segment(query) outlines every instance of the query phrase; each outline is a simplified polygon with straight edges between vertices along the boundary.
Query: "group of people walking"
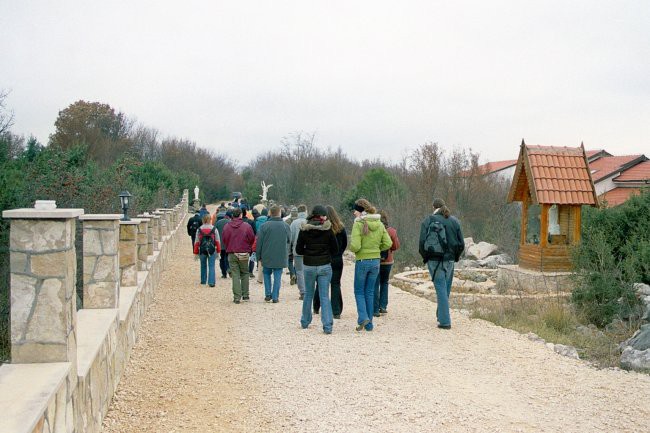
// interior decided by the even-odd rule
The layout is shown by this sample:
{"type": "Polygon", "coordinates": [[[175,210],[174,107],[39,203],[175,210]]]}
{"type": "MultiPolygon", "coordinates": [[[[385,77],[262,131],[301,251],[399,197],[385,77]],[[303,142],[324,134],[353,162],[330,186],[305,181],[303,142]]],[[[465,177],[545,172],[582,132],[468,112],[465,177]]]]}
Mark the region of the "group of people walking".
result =
{"type": "MultiPolygon", "coordinates": [[[[323,332],[329,335],[332,331],[334,319],[340,319],[343,308],[341,278],[344,264],[343,253],[348,250],[355,254],[354,290],[357,312],[357,331],[372,331],[375,327],[372,319],[388,313],[388,284],[395,253],[400,247],[397,230],[389,225],[387,212],[380,212],[366,199],[355,200],[353,209],[354,219],[348,243],[348,233],[336,210],[331,206],[316,205],[308,213],[306,205],[292,207],[288,216],[283,215],[283,208],[274,204],[267,210],[254,209],[250,211],[245,205],[227,209],[222,204],[212,216],[204,207],[187,222],[188,233],[192,238],[194,252],[201,264],[200,283],[215,286],[215,262],[219,259],[223,278],[231,277],[232,281],[233,302],[237,304],[250,299],[250,281],[256,263],[264,285],[266,302],[279,303],[283,269],[289,268],[291,285],[296,284],[302,304],[300,323],[303,329],[309,327],[315,314],[320,314],[323,332]]],[[[454,261],[458,260],[464,247],[459,221],[450,215],[449,210],[439,198],[434,204],[434,213],[423,221],[420,238],[420,253],[428,265],[438,298],[438,312],[439,328],[450,329],[448,297],[450,293],[454,261]],[[430,247],[428,226],[436,222],[449,232],[444,237],[449,254],[438,255],[430,247]]]]}

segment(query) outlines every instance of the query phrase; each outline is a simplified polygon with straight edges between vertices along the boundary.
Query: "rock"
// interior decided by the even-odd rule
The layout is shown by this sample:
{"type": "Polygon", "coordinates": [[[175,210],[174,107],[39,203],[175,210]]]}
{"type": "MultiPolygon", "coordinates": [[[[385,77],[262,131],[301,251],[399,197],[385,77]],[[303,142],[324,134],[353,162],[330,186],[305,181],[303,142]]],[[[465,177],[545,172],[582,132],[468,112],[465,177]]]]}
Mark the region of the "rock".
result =
{"type": "Polygon", "coordinates": [[[459,269],[478,268],[480,267],[479,262],[475,260],[463,259],[462,259],[454,266],[459,269]]]}
{"type": "Polygon", "coordinates": [[[617,332],[622,332],[627,328],[626,323],[619,319],[614,319],[613,321],[605,326],[605,331],[610,332],[619,333],[617,332]]]}
{"type": "Polygon", "coordinates": [[[465,280],[472,281],[477,283],[484,282],[488,280],[487,276],[479,272],[470,270],[462,270],[457,273],[457,278],[465,280]]]}
{"type": "Polygon", "coordinates": [[[465,250],[465,254],[469,248],[474,245],[475,245],[474,241],[472,237],[466,237],[468,238],[464,238],[465,250]]]}
{"type": "Polygon", "coordinates": [[[624,368],[634,370],[650,370],[650,349],[644,350],[642,351],[636,350],[630,346],[629,346],[624,349],[620,359],[621,366],[624,368]]]}
{"type": "Polygon", "coordinates": [[[466,249],[466,257],[470,259],[482,260],[495,253],[498,251],[498,246],[496,245],[485,242],[480,242],[477,244],[475,244],[466,249]]]}
{"type": "Polygon", "coordinates": [[[575,359],[580,359],[580,358],[575,347],[563,345],[561,344],[555,344],[553,350],[557,353],[563,356],[566,356],[575,359]]]}
{"type": "Polygon", "coordinates": [[[532,341],[539,342],[544,344],[546,343],[545,340],[540,337],[536,334],[532,332],[528,332],[530,333],[526,334],[527,338],[532,341]]]}
{"type": "Polygon", "coordinates": [[[594,337],[598,338],[600,337],[604,337],[604,333],[598,329],[595,325],[591,324],[588,326],[580,325],[576,327],[576,331],[581,334],[587,337],[594,337]]]}
{"type": "Polygon", "coordinates": [[[640,351],[644,351],[650,348],[650,324],[645,324],[629,339],[624,343],[625,346],[629,346],[636,350],[640,351]]]}
{"type": "Polygon", "coordinates": [[[634,290],[640,295],[645,296],[650,296],[650,285],[641,283],[635,283],[633,286],[634,290]]]}
{"type": "Polygon", "coordinates": [[[505,254],[500,254],[498,255],[494,255],[482,260],[478,261],[479,266],[485,268],[496,269],[498,265],[508,265],[513,263],[512,259],[509,255],[505,254]]]}

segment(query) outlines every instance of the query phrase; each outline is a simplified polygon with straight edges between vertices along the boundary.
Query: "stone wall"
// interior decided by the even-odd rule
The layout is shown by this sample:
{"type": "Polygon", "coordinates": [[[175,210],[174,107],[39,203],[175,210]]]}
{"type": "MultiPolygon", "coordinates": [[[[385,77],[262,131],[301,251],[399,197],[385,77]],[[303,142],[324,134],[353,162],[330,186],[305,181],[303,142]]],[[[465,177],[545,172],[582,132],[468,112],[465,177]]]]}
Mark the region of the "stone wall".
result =
{"type": "Polygon", "coordinates": [[[163,213],[168,224],[166,234],[156,235],[156,223],[138,221],[124,225],[116,215],[82,215],[84,210],[62,209],[39,211],[32,209],[20,209],[3,212],[3,218],[10,218],[12,363],[0,367],[0,433],[26,432],[98,432],[134,345],[146,310],[151,303],[162,272],[180,241],[185,239],[184,223],[187,215],[187,190],[181,204],[163,213]],[[74,293],[76,266],[74,244],[75,226],[78,216],[83,222],[83,242],[84,308],[77,312],[74,293]],[[127,274],[127,285],[121,284],[126,269],[127,274]],[[123,260],[123,251],[129,260],[123,260]]]}

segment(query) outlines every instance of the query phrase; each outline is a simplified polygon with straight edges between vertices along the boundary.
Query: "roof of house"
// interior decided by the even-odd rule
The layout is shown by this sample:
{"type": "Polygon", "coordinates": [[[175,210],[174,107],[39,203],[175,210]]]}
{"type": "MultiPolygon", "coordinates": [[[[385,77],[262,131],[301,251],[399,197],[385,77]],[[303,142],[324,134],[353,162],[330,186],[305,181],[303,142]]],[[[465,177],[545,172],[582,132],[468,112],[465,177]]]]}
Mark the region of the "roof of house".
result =
{"type": "Polygon", "coordinates": [[[637,164],[630,168],[626,170],[620,175],[612,179],[616,182],[642,182],[650,180],[650,160],[648,160],[637,164]]]}
{"type": "Polygon", "coordinates": [[[613,156],[602,157],[589,163],[590,168],[594,182],[598,182],[603,179],[625,170],[632,165],[634,165],[643,160],[646,159],[644,155],[639,154],[635,155],[613,156]]]}
{"type": "Polygon", "coordinates": [[[512,160],[506,160],[500,161],[488,162],[479,166],[478,167],[479,172],[483,174],[487,174],[494,173],[513,166],[517,163],[516,159],[512,160]]]}
{"type": "Polygon", "coordinates": [[[546,146],[528,146],[522,141],[520,152],[515,173],[507,201],[523,201],[529,193],[533,203],[540,204],[551,204],[594,205],[598,203],[585,152],[582,146],[578,148],[546,146]]]}
{"type": "Polygon", "coordinates": [[[585,150],[585,151],[587,158],[590,162],[598,158],[608,156],[613,156],[605,150],[603,149],[597,149],[595,150],[585,150]]]}
{"type": "Polygon", "coordinates": [[[606,203],[608,207],[618,206],[623,203],[634,194],[640,194],[640,188],[617,187],[607,192],[600,196],[601,200],[606,203]]]}

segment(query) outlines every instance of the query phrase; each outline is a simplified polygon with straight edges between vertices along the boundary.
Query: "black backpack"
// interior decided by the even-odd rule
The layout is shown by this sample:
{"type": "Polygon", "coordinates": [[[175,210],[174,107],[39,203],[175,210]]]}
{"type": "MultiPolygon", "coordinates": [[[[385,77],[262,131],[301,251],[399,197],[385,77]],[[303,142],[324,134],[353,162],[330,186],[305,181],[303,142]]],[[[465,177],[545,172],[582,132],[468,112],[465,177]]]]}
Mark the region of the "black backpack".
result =
{"type": "Polygon", "coordinates": [[[424,249],[430,259],[442,259],[444,255],[448,250],[448,244],[444,225],[435,215],[432,216],[428,226],[424,244],[424,249]]]}
{"type": "Polygon", "coordinates": [[[207,234],[201,232],[201,238],[199,246],[199,254],[211,256],[215,253],[216,249],[215,241],[213,236],[215,228],[214,228],[207,234]]]}
{"type": "Polygon", "coordinates": [[[192,218],[190,221],[190,225],[189,230],[190,233],[196,233],[196,232],[202,224],[202,222],[200,219],[196,219],[192,218]]]}

